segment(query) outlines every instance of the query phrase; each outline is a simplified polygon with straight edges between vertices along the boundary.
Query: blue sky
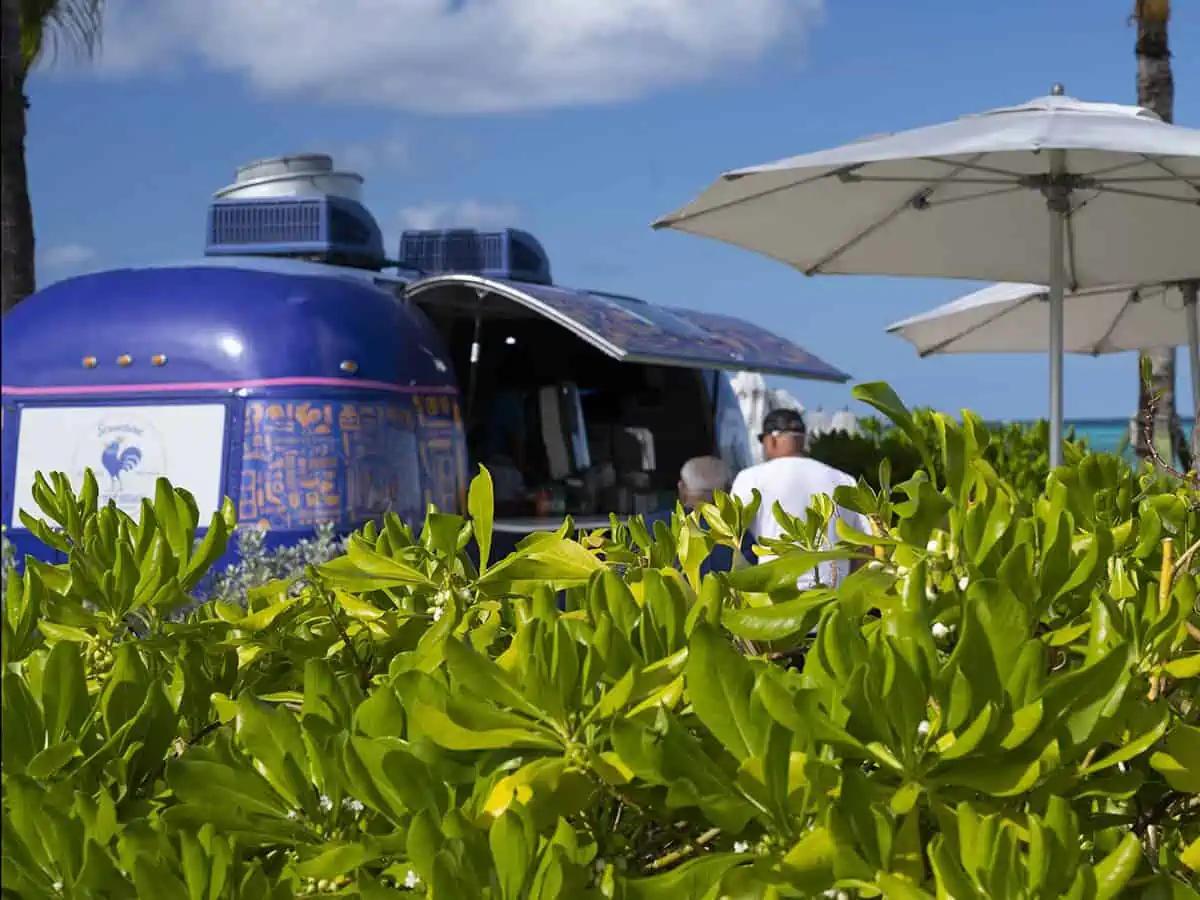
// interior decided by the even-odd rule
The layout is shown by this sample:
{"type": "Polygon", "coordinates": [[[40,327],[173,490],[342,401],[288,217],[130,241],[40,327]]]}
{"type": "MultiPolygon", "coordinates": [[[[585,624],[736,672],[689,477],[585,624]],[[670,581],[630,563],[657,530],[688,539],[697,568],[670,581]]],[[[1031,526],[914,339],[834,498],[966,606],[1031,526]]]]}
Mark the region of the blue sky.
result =
{"type": "MultiPolygon", "coordinates": [[[[1135,97],[1134,29],[1126,23],[1133,0],[982,3],[910,0],[433,0],[110,0],[110,29],[95,65],[48,68],[33,79],[28,153],[43,283],[83,270],[185,257],[201,252],[206,201],[246,161],[287,152],[328,152],[366,177],[366,198],[392,243],[404,226],[513,224],[533,231],[546,244],[559,283],[638,295],[645,299],[737,314],[765,323],[862,380],[887,379],[907,401],[1001,417],[1037,417],[1045,412],[1046,361],[1037,355],[918,359],[906,343],[883,332],[887,324],[973,290],[972,283],[854,277],[806,278],[774,262],[703,239],[649,229],[649,222],[692,197],[722,171],[1033,98],[1060,81],[1079,99],[1132,102],[1135,97]]],[[[1136,386],[1133,356],[1067,360],[1068,417],[1123,416],[1133,411],[1136,386]]],[[[1179,2],[1172,25],[1178,123],[1200,125],[1200,6],[1179,2]]],[[[791,381],[785,385],[810,407],[838,408],[851,402],[848,388],[791,381]]],[[[1180,353],[1180,410],[1191,410],[1187,368],[1180,353]]]]}

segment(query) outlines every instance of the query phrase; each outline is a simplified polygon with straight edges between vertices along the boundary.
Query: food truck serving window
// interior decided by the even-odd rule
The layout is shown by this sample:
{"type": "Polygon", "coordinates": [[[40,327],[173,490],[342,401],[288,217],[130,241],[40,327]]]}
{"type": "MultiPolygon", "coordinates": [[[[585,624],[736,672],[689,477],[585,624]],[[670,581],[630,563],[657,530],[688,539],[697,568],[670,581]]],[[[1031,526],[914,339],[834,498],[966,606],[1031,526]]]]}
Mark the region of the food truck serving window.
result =
{"type": "Polygon", "coordinates": [[[722,370],[748,370],[840,382],[847,376],[797,346],[741,320],[649,305],[628,297],[466,275],[444,275],[410,284],[405,297],[423,310],[446,343],[463,392],[468,444],[473,461],[492,470],[500,516],[532,516],[530,497],[542,515],[645,512],[673,505],[681,466],[692,457],[717,453],[737,468],[746,454],[744,423],[722,370]],[[541,500],[545,493],[569,498],[548,508],[541,500]],[[516,512],[500,510],[501,498],[512,499],[516,512]]]}

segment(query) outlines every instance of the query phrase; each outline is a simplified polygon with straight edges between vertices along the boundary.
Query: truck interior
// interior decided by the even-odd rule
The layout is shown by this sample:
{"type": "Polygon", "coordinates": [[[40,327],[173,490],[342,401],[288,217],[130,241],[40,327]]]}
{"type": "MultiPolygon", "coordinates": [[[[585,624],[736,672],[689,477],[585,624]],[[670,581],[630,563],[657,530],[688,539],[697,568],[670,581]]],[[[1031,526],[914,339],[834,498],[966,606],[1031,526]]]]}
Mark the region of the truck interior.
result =
{"type": "Polygon", "coordinates": [[[643,513],[674,504],[679,471],[690,457],[713,453],[717,440],[710,370],[619,361],[560,324],[494,293],[481,303],[473,291],[450,285],[414,299],[442,336],[461,386],[471,469],[481,462],[493,468],[496,461],[488,459],[488,413],[502,391],[516,392],[524,408],[525,439],[522,477],[529,496],[498,501],[498,512],[512,517],[564,512],[577,515],[611,511],[620,514],[643,513]],[[538,493],[548,495],[549,509],[538,507],[538,493]]]}

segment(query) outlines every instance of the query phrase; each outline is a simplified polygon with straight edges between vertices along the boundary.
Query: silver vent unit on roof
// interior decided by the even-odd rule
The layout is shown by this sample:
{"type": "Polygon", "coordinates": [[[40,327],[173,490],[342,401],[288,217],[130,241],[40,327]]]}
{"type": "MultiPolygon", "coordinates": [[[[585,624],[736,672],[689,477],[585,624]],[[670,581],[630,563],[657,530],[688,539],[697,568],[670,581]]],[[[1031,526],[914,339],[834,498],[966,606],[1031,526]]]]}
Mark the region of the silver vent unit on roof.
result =
{"type": "Polygon", "coordinates": [[[242,255],[296,258],[377,271],[387,264],[379,224],[361,202],[362,177],[356,173],[335,170],[331,156],[320,154],[281,156],[240,167],[234,183],[216,192],[208,213],[206,256],[242,255]]]}

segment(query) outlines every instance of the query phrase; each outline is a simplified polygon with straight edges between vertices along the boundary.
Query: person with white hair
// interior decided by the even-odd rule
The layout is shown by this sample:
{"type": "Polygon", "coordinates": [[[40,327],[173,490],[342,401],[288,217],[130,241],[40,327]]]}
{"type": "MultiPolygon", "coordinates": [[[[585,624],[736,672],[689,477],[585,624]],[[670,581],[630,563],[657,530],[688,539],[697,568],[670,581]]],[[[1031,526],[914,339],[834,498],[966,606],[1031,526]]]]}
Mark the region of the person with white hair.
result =
{"type": "MultiPolygon", "coordinates": [[[[729,492],[733,479],[729,466],[720,458],[712,456],[700,456],[688,460],[681,469],[677,489],[680,503],[688,513],[700,505],[713,502],[716,491],[729,492]]],[[[701,575],[716,571],[730,571],[733,567],[733,550],[726,546],[716,546],[701,566],[701,575]]],[[[656,521],[662,521],[670,528],[674,509],[655,512],[645,517],[646,524],[652,534],[656,521]]],[[[743,546],[741,552],[744,559],[752,559],[749,549],[753,542],[748,539],[743,546]]],[[[706,523],[701,519],[701,526],[707,528],[706,523]]]]}
{"type": "Polygon", "coordinates": [[[732,475],[728,466],[722,459],[712,456],[700,456],[688,460],[681,469],[678,489],[680,502],[686,508],[693,508],[703,503],[712,503],[717,491],[728,491],[732,483],[732,475]]]}

